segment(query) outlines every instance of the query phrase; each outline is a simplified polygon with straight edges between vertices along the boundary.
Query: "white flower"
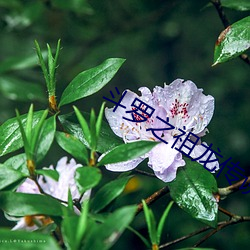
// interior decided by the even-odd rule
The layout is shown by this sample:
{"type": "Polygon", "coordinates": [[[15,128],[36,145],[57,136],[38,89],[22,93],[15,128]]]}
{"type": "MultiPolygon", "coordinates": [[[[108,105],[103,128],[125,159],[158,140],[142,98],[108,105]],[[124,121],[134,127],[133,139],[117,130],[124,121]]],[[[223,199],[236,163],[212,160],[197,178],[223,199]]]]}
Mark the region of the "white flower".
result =
{"type": "MultiPolygon", "coordinates": [[[[181,79],[177,79],[169,85],[165,85],[163,88],[158,86],[154,87],[153,94],[147,87],[142,87],[138,90],[143,94],[140,96],[128,90],[121,103],[128,109],[125,109],[119,105],[114,113],[112,109],[105,108],[105,114],[110,126],[116,135],[123,138],[124,142],[128,143],[139,140],[146,140],[161,141],[153,135],[151,131],[147,131],[147,129],[168,128],[169,126],[161,121],[158,117],[165,121],[169,118],[169,124],[174,125],[174,130],[155,131],[156,135],[167,143],[162,142],[153,148],[150,152],[143,156],[130,161],[113,164],[107,164],[106,169],[113,171],[127,171],[133,169],[146,158],[149,158],[148,166],[154,170],[156,176],[165,182],[170,182],[176,178],[177,168],[186,165],[182,157],[182,153],[171,147],[176,140],[176,136],[181,134],[180,129],[185,129],[186,135],[190,132],[200,137],[205,135],[207,126],[211,120],[214,110],[214,98],[209,95],[207,96],[202,93],[203,89],[198,89],[192,81],[185,81],[181,79]],[[147,117],[146,122],[135,122],[124,119],[124,117],[131,119],[131,113],[126,113],[130,108],[131,104],[136,97],[144,102],[155,110],[151,117],[147,117]]],[[[189,156],[194,158],[200,156],[205,150],[200,141],[189,156]]],[[[216,163],[208,163],[206,168],[213,169],[215,165],[218,170],[218,162],[216,163]]],[[[178,140],[174,147],[179,148],[182,141],[178,140]]]]}
{"type": "MultiPolygon", "coordinates": [[[[79,191],[78,191],[74,177],[76,169],[82,165],[76,163],[74,159],[72,159],[67,163],[67,157],[64,157],[59,160],[55,169],[52,165],[48,168],[43,168],[48,169],[55,170],[59,173],[59,177],[58,181],[46,176],[39,176],[38,183],[45,193],[63,201],[68,201],[68,190],[70,190],[73,199],[79,199],[80,195],[79,191]]],[[[41,216],[25,216],[19,220],[16,226],[11,230],[21,230],[19,229],[30,231],[38,230],[38,226],[34,223],[34,219],[37,224],[45,225],[52,222],[49,217],[41,216]]],[[[24,193],[41,194],[35,182],[28,178],[15,190],[18,192],[24,193]]],[[[89,198],[90,194],[90,189],[84,193],[84,194],[80,202],[84,201],[85,199],[89,198]]]]}

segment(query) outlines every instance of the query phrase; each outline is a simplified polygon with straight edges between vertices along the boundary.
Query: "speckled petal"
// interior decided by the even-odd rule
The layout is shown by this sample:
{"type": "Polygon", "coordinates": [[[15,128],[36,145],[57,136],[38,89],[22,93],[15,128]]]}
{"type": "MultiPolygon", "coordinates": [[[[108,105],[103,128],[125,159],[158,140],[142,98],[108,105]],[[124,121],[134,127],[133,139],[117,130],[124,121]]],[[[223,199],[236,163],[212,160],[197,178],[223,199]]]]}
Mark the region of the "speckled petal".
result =
{"type": "Polygon", "coordinates": [[[212,117],[214,110],[214,98],[208,94],[207,96],[202,93],[203,89],[198,89],[196,85],[191,81],[185,81],[181,79],[177,79],[170,84],[171,85],[166,85],[164,88],[158,87],[154,89],[154,96],[156,99],[158,95],[165,97],[161,99],[160,105],[161,103],[166,109],[170,118],[170,123],[179,128],[186,126],[187,130],[191,130],[192,128],[193,133],[197,134],[204,130],[209,123],[212,117]]]}

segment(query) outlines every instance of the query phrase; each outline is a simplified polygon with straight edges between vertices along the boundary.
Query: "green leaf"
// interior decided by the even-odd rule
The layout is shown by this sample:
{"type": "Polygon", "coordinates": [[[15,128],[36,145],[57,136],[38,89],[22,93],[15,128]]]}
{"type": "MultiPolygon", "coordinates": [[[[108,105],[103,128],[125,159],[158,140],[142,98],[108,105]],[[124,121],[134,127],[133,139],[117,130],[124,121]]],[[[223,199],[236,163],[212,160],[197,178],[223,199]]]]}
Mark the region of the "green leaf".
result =
{"type": "MultiPolygon", "coordinates": [[[[101,127],[100,134],[97,146],[97,152],[103,153],[108,151],[117,146],[123,144],[123,142],[121,138],[117,137],[111,129],[107,122],[103,121],[102,120],[102,125],[101,127]]],[[[86,138],[83,133],[81,128],[78,123],[76,117],[75,119],[74,113],[71,113],[71,114],[59,116],[59,119],[63,126],[69,133],[73,135],[77,138],[85,145],[89,148],[90,147],[88,142],[87,142],[86,138]]],[[[85,117],[89,118],[89,114],[85,113],[84,114],[85,117]]]]}
{"type": "Polygon", "coordinates": [[[96,137],[98,141],[99,137],[101,129],[102,124],[103,116],[105,105],[105,103],[103,103],[100,109],[100,111],[97,118],[96,125],[96,137]]]}
{"type": "Polygon", "coordinates": [[[199,220],[212,227],[216,227],[217,223],[218,205],[213,195],[215,192],[216,194],[218,190],[216,181],[212,174],[201,165],[200,164],[189,159],[185,159],[186,163],[185,167],[179,168],[178,170],[176,179],[168,184],[170,190],[170,194],[173,199],[178,205],[181,208],[188,213],[193,217],[199,220]]]}
{"type": "Polygon", "coordinates": [[[53,238],[49,235],[44,234],[35,232],[17,231],[11,231],[6,229],[0,228],[1,241],[0,245],[0,249],[23,250],[28,250],[32,249],[41,250],[59,250],[61,249],[53,238]]]}
{"type": "Polygon", "coordinates": [[[250,16],[247,17],[227,27],[219,36],[215,46],[214,57],[214,62],[213,66],[219,63],[225,62],[231,59],[236,57],[241,54],[245,51],[250,47],[250,16]]]}
{"type": "MultiPolygon", "coordinates": [[[[48,110],[44,110],[44,111],[41,118],[38,122],[37,124],[32,131],[33,132],[31,140],[31,149],[32,153],[36,154],[36,148],[38,145],[40,141],[38,140],[40,139],[42,135],[42,131],[44,130],[45,120],[48,114],[48,110]]],[[[51,143],[49,141],[48,145],[50,146],[51,143]]],[[[54,119],[54,117],[51,118],[54,119]]],[[[47,134],[46,135],[47,137],[47,134]]],[[[54,138],[54,135],[53,136],[54,138]]],[[[42,145],[43,147],[43,144],[42,145]]],[[[47,147],[46,148],[47,150],[47,147]]]]}
{"type": "Polygon", "coordinates": [[[162,233],[163,228],[167,217],[172,206],[174,202],[172,200],[168,205],[163,214],[158,225],[157,232],[157,244],[160,244],[160,241],[162,233]]]}
{"type": "Polygon", "coordinates": [[[246,11],[250,10],[250,1],[248,0],[236,0],[238,1],[232,0],[221,0],[221,3],[223,7],[225,7],[233,9],[240,11],[246,11]]]}
{"type": "Polygon", "coordinates": [[[37,161],[39,162],[45,157],[51,146],[53,142],[55,136],[56,126],[56,117],[54,116],[44,121],[44,122],[41,133],[39,137],[37,152],[37,161]]]}
{"type": "Polygon", "coordinates": [[[103,87],[112,79],[125,60],[120,58],[112,58],[106,60],[98,66],[82,72],[75,77],[69,84],[63,92],[59,106],[62,106],[93,94],[100,90],[103,87]]]}
{"type": "Polygon", "coordinates": [[[75,137],[67,133],[61,132],[56,132],[56,139],[61,148],[63,149],[70,154],[76,159],[83,164],[89,165],[88,164],[89,162],[88,157],[88,153],[86,148],[84,144],[75,137]]]}
{"type": "Polygon", "coordinates": [[[77,168],[75,175],[75,178],[78,189],[81,194],[82,194],[89,189],[95,187],[100,181],[102,177],[100,169],[99,169],[95,167],[80,167],[82,168],[77,168]]]}
{"type": "Polygon", "coordinates": [[[96,137],[96,116],[94,110],[95,109],[91,109],[90,118],[90,127],[91,143],[91,149],[95,151],[96,149],[97,138],[96,137]]]}
{"type": "MultiPolygon", "coordinates": [[[[0,156],[2,156],[6,154],[14,151],[22,147],[23,143],[21,135],[19,128],[19,125],[16,117],[8,120],[0,126],[0,156]]],[[[44,111],[37,111],[39,112],[34,112],[33,119],[33,127],[37,124],[42,115],[44,111]]],[[[20,116],[21,120],[22,120],[22,124],[25,124],[27,118],[27,114],[20,116]]]]}
{"type": "Polygon", "coordinates": [[[9,167],[9,168],[17,170],[27,176],[29,175],[29,172],[27,168],[26,161],[27,159],[25,153],[17,155],[16,155],[10,158],[4,162],[4,165],[9,167]]]}
{"type": "Polygon", "coordinates": [[[88,220],[89,205],[89,201],[87,200],[85,200],[83,204],[82,211],[82,212],[79,219],[77,226],[76,239],[77,244],[77,248],[78,250],[80,245],[82,240],[84,235],[85,235],[88,223],[87,224],[88,220]]]}
{"type": "Polygon", "coordinates": [[[98,212],[104,208],[108,205],[116,198],[122,193],[128,181],[132,176],[126,176],[128,177],[119,178],[106,184],[101,188],[98,191],[94,197],[91,204],[92,209],[94,212],[98,212]]]}
{"type": "Polygon", "coordinates": [[[35,39],[35,46],[37,54],[38,59],[42,70],[44,75],[45,80],[48,91],[52,90],[50,88],[50,80],[48,71],[46,66],[44,57],[42,53],[39,45],[37,41],[35,39]]]}
{"type": "Polygon", "coordinates": [[[69,249],[75,250],[80,249],[79,246],[81,245],[82,239],[85,233],[87,228],[88,208],[88,201],[84,201],[81,215],[79,216],[75,216],[65,217],[62,223],[62,232],[65,244],[66,244],[68,250],[69,249]]]}
{"type": "Polygon", "coordinates": [[[67,249],[72,250],[77,250],[77,244],[76,239],[77,227],[79,220],[78,216],[72,216],[68,217],[65,217],[62,223],[62,233],[65,245],[66,245],[67,249]]]}
{"type": "Polygon", "coordinates": [[[150,151],[152,148],[158,144],[158,142],[150,141],[137,141],[129,143],[120,145],[116,147],[110,151],[102,158],[98,164],[98,166],[114,163],[126,161],[134,159],[143,155],[150,151]]]}
{"type": "Polygon", "coordinates": [[[40,85],[17,79],[13,77],[2,76],[1,78],[0,76],[0,93],[10,100],[21,101],[26,101],[24,102],[31,101],[38,101],[42,102],[46,100],[43,89],[40,85]]]}
{"type": "Polygon", "coordinates": [[[10,185],[16,182],[17,181],[24,179],[27,176],[21,173],[21,172],[11,168],[5,165],[0,164],[0,190],[1,190],[10,185]]]}
{"type": "Polygon", "coordinates": [[[59,173],[55,170],[49,169],[38,169],[40,170],[36,170],[36,172],[37,174],[49,177],[54,180],[57,181],[58,181],[59,177],[59,173]]]}
{"type": "Polygon", "coordinates": [[[86,139],[89,146],[91,145],[91,135],[90,130],[88,124],[86,120],[79,110],[78,109],[77,107],[73,106],[74,109],[78,120],[81,126],[82,131],[84,135],[84,136],[86,139]]]}
{"type": "Polygon", "coordinates": [[[143,200],[142,199],[143,208],[146,221],[148,229],[148,233],[149,233],[151,244],[157,244],[157,240],[156,227],[156,223],[154,215],[151,209],[149,209],[145,201],[143,200]]]}
{"type": "Polygon", "coordinates": [[[103,224],[97,226],[92,229],[89,234],[86,240],[86,243],[83,248],[84,250],[95,249],[100,249],[105,250],[110,248],[117,240],[123,232],[128,225],[130,224],[134,217],[137,207],[135,206],[127,206],[116,210],[114,213],[110,214],[103,224]]]}
{"type": "Polygon", "coordinates": [[[0,195],[0,208],[7,213],[12,216],[38,215],[41,214],[53,216],[62,216],[63,214],[63,210],[67,208],[66,207],[56,200],[48,196],[36,194],[31,194],[11,192],[1,192],[0,195]]]}

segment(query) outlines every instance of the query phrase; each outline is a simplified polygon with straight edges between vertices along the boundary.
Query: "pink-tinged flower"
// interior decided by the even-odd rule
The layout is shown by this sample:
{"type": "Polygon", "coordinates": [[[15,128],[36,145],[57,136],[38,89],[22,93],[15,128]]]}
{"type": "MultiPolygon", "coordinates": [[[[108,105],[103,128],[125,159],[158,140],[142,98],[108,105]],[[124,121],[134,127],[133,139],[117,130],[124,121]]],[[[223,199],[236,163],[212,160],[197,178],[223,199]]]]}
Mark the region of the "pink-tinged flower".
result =
{"type": "MultiPolygon", "coordinates": [[[[39,176],[38,183],[45,193],[63,201],[68,201],[68,190],[70,190],[73,199],[79,199],[80,195],[79,191],[78,191],[74,177],[76,169],[82,165],[76,164],[75,160],[71,159],[68,163],[67,157],[64,157],[59,160],[55,169],[52,165],[48,168],[43,168],[46,169],[55,170],[59,173],[59,177],[58,181],[46,176],[39,176]]],[[[38,229],[38,225],[42,226],[50,223],[53,221],[49,217],[41,216],[25,216],[19,220],[16,226],[11,230],[20,230],[33,231],[38,229]]],[[[15,190],[22,193],[41,194],[35,182],[28,178],[15,190]]],[[[90,190],[85,192],[80,202],[82,202],[90,197],[90,190]]],[[[77,214],[78,211],[75,210],[77,214]]]]}
{"type": "MultiPolygon", "coordinates": [[[[144,140],[161,141],[153,135],[151,131],[146,131],[147,129],[168,128],[169,126],[156,117],[158,116],[165,121],[169,118],[169,123],[175,127],[172,130],[156,131],[157,136],[168,143],[161,142],[148,153],[143,156],[130,161],[113,164],[107,164],[106,169],[113,171],[127,171],[133,169],[146,158],[149,158],[148,165],[154,172],[157,177],[165,182],[170,182],[176,178],[177,168],[185,165],[182,155],[179,151],[171,147],[177,138],[173,136],[183,134],[179,129],[185,129],[186,135],[182,137],[182,141],[189,132],[191,132],[199,137],[204,136],[207,130],[206,128],[212,117],[214,110],[214,98],[209,95],[207,96],[202,93],[203,89],[198,89],[192,81],[185,81],[181,79],[177,79],[170,84],[163,87],[156,86],[152,93],[148,88],[144,87],[139,88],[140,96],[128,90],[121,103],[126,109],[120,106],[113,113],[113,108],[109,109],[105,108],[105,115],[111,127],[115,134],[123,139],[126,144],[138,140],[144,140]],[[132,110],[131,105],[136,97],[147,104],[155,110],[151,117],[144,116],[148,119],[144,122],[137,122],[129,121],[123,118],[124,117],[131,119],[131,113],[126,113],[126,111],[132,110]]],[[[201,155],[205,150],[200,140],[190,155],[191,157],[195,158],[201,155]]],[[[206,164],[206,168],[213,169],[216,165],[216,171],[219,167],[217,162],[206,164]]],[[[174,146],[179,149],[181,142],[180,138],[174,146]]],[[[201,159],[204,160],[206,156],[201,159]]]]}

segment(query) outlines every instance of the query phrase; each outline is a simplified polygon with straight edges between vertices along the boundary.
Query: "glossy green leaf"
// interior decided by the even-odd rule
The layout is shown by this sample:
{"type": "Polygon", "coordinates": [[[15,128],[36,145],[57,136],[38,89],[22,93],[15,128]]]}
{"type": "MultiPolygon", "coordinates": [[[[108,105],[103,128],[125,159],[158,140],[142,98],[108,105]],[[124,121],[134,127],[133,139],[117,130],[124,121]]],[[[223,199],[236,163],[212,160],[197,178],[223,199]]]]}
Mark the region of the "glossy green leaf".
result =
{"type": "Polygon", "coordinates": [[[12,216],[38,215],[41,214],[55,216],[62,216],[63,214],[63,210],[67,208],[66,207],[56,200],[48,196],[36,194],[19,193],[11,192],[1,192],[0,195],[0,208],[5,212],[12,216]]]}
{"type": "MultiPolygon", "coordinates": [[[[19,125],[16,117],[8,120],[0,126],[0,156],[2,156],[6,154],[14,151],[22,147],[23,143],[21,135],[19,128],[19,125]]],[[[33,127],[37,124],[42,115],[44,111],[37,111],[39,112],[34,112],[33,123],[33,127]]],[[[25,124],[27,116],[27,114],[20,116],[23,124],[25,124]]]]}
{"type": "Polygon", "coordinates": [[[26,177],[26,175],[25,175],[19,171],[16,170],[5,165],[0,164],[0,190],[1,190],[10,185],[20,180],[20,181],[26,177]]]}
{"type": "Polygon", "coordinates": [[[218,205],[213,195],[214,193],[218,192],[217,183],[213,175],[201,165],[198,163],[189,159],[185,159],[186,163],[185,167],[179,168],[178,170],[176,179],[168,184],[170,190],[170,194],[173,199],[178,205],[182,209],[198,220],[199,220],[212,227],[216,227],[217,223],[218,205]]]}
{"type": "Polygon", "coordinates": [[[77,168],[75,175],[75,178],[78,189],[81,194],[82,194],[89,189],[95,187],[100,181],[102,177],[101,170],[95,167],[80,167],[82,168],[77,168]]]}
{"type": "Polygon", "coordinates": [[[54,180],[57,181],[58,181],[59,177],[59,173],[55,170],[49,169],[40,169],[36,170],[36,172],[37,174],[49,177],[54,180]]]}
{"type": "Polygon", "coordinates": [[[12,231],[2,228],[0,228],[1,241],[0,244],[0,249],[4,250],[8,249],[13,250],[21,250],[19,249],[25,250],[29,250],[33,249],[40,250],[59,250],[61,249],[52,236],[46,234],[34,232],[18,231],[12,231]]]}
{"type": "Polygon", "coordinates": [[[134,159],[143,155],[150,151],[153,147],[157,145],[157,142],[151,141],[137,141],[129,143],[120,145],[116,147],[110,151],[102,158],[98,164],[99,166],[114,163],[126,161],[134,159]]]}
{"type": "Polygon", "coordinates": [[[225,7],[233,9],[240,11],[246,11],[250,10],[250,1],[248,0],[221,0],[221,3],[223,7],[225,7]]]}
{"type": "Polygon", "coordinates": [[[56,126],[56,117],[54,116],[46,120],[45,121],[42,128],[41,134],[39,138],[39,140],[37,152],[37,160],[38,162],[42,160],[46,155],[50,148],[53,142],[55,136],[56,126]]]}
{"type": "Polygon", "coordinates": [[[245,51],[250,47],[250,16],[244,18],[228,27],[223,31],[222,32],[219,36],[215,46],[214,57],[214,62],[213,66],[219,63],[225,62],[231,59],[236,57],[241,54],[245,51]]]}
{"type": "Polygon", "coordinates": [[[17,170],[27,176],[29,175],[29,172],[27,168],[26,161],[27,159],[25,153],[17,155],[11,157],[4,162],[4,165],[8,166],[10,168],[17,170]]]}
{"type": "Polygon", "coordinates": [[[125,177],[119,178],[106,184],[101,188],[98,190],[92,201],[91,206],[91,207],[94,212],[98,212],[104,208],[108,205],[116,198],[122,193],[128,181],[132,176],[129,176],[125,177]]]}
{"type": "Polygon", "coordinates": [[[108,216],[104,223],[93,228],[90,232],[86,240],[86,243],[83,248],[84,250],[95,249],[100,249],[104,250],[108,249],[115,243],[126,228],[131,222],[134,218],[137,207],[135,206],[127,206],[117,210],[108,216]]]}
{"type": "MultiPolygon", "coordinates": [[[[103,121],[102,124],[100,132],[99,139],[97,145],[97,152],[103,153],[108,151],[117,146],[123,144],[123,142],[121,138],[117,137],[111,129],[107,122],[103,121]]],[[[89,148],[89,145],[84,135],[80,126],[79,125],[77,120],[74,115],[70,114],[66,115],[59,116],[59,119],[63,126],[69,133],[73,135],[77,138],[85,145],[89,148]]],[[[84,113],[83,112],[84,116],[88,119],[90,114],[84,113]]]]}
{"type": "Polygon", "coordinates": [[[20,101],[26,101],[24,102],[31,101],[45,101],[46,99],[43,88],[38,84],[28,82],[12,77],[1,76],[3,77],[0,77],[0,93],[7,98],[11,100],[20,101]]]}
{"type": "Polygon", "coordinates": [[[93,94],[100,90],[103,87],[112,79],[125,60],[120,58],[112,58],[106,60],[98,66],[82,72],[75,77],[69,84],[63,92],[59,106],[74,102],[75,101],[93,94]]]}
{"type": "Polygon", "coordinates": [[[63,149],[70,154],[76,159],[83,164],[89,165],[88,164],[88,153],[86,147],[82,142],[72,135],[62,132],[56,132],[56,139],[61,148],[63,149]]]}

